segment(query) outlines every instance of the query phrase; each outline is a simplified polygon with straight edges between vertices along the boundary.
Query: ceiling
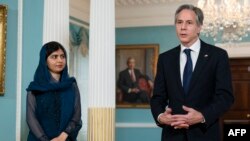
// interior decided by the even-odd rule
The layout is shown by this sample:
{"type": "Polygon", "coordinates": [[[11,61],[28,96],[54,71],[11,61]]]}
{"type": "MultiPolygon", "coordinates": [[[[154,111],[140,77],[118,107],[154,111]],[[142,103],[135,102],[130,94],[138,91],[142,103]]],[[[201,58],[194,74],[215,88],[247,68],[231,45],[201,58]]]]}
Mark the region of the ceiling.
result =
{"type": "MultiPolygon", "coordinates": [[[[115,0],[116,11],[116,27],[128,27],[149,26],[150,26],[173,25],[174,21],[174,13],[178,6],[182,4],[186,4],[187,3],[196,5],[198,0],[115,0]]],[[[70,0],[70,15],[86,22],[89,22],[90,4],[90,0],[70,0]]]]}
{"type": "Polygon", "coordinates": [[[116,6],[139,6],[154,5],[165,4],[177,1],[182,1],[180,0],[115,0],[116,4],[116,6]]]}

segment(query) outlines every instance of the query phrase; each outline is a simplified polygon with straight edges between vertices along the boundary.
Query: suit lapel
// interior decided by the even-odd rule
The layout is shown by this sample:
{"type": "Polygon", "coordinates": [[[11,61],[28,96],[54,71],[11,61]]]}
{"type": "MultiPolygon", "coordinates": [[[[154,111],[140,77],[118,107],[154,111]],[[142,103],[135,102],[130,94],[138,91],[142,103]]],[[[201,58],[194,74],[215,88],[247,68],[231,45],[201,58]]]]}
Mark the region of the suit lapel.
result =
{"type": "Polygon", "coordinates": [[[209,51],[210,47],[206,46],[208,45],[202,41],[201,42],[201,46],[200,51],[196,64],[194,71],[192,75],[191,82],[190,81],[189,91],[191,90],[197,80],[200,75],[200,74],[203,69],[203,68],[207,61],[210,56],[209,51]]]}
{"type": "Polygon", "coordinates": [[[179,91],[180,89],[183,94],[184,92],[182,85],[180,73],[180,50],[181,50],[180,46],[178,46],[175,51],[174,55],[173,64],[174,69],[172,70],[178,70],[176,71],[175,72],[175,78],[177,78],[177,86],[179,87],[179,91]]]}

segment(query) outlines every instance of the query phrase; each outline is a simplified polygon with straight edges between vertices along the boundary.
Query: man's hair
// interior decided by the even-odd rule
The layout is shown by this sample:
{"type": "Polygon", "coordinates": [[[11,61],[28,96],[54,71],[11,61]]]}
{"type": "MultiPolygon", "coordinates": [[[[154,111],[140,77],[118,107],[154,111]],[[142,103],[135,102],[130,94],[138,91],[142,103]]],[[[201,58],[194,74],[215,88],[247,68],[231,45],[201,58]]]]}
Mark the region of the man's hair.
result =
{"type": "Polygon", "coordinates": [[[185,4],[183,5],[182,5],[176,10],[175,15],[175,23],[177,22],[177,18],[179,13],[183,10],[185,9],[190,10],[192,10],[196,15],[196,21],[197,25],[201,26],[202,25],[203,25],[204,16],[202,10],[199,8],[193,5],[189,4],[185,4]]]}
{"type": "Polygon", "coordinates": [[[136,59],[132,57],[129,57],[127,60],[127,64],[129,64],[129,61],[133,59],[134,60],[136,59]]]}

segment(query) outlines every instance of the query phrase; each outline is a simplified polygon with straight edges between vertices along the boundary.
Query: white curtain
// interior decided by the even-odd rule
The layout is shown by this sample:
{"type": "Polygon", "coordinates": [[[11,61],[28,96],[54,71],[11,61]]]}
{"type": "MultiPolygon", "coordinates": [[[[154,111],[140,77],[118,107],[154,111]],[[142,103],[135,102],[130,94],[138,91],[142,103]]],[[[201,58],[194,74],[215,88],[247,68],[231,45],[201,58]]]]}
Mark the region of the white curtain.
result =
{"type": "Polygon", "coordinates": [[[87,102],[89,91],[88,83],[89,81],[89,67],[88,46],[88,29],[84,27],[78,25],[70,24],[70,55],[69,53],[70,59],[70,64],[69,62],[70,69],[69,69],[72,76],[76,77],[81,96],[82,119],[83,124],[82,128],[79,133],[78,138],[79,141],[87,141],[87,120],[88,110],[87,112],[88,104],[88,100],[87,102]]]}

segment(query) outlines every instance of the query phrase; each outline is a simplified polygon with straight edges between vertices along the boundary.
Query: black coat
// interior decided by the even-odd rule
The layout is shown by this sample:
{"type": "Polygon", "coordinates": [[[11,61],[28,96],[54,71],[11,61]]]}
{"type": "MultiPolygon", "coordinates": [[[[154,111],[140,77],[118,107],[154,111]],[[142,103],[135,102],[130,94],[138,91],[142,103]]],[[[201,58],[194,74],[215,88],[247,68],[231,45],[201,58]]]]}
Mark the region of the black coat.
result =
{"type": "Polygon", "coordinates": [[[138,69],[134,69],[134,73],[136,78],[136,82],[133,82],[130,76],[129,69],[124,69],[126,70],[121,71],[119,74],[118,86],[122,91],[124,94],[128,93],[129,88],[138,88],[138,80],[141,75],[142,75],[140,71],[138,69]]]}
{"type": "Polygon", "coordinates": [[[228,56],[226,51],[224,50],[205,43],[201,40],[201,47],[197,62],[192,76],[188,93],[184,95],[184,90],[182,86],[180,74],[180,46],[161,54],[159,57],[153,95],[151,101],[151,110],[156,123],[163,128],[162,137],[162,141],[182,141],[185,135],[186,134],[189,141],[220,141],[219,126],[219,117],[227,111],[233,103],[234,99],[232,92],[232,86],[231,75],[228,56]],[[206,121],[207,122],[190,126],[189,129],[174,129],[173,127],[165,125],[160,125],[157,120],[158,115],[164,112],[167,105],[172,109],[172,114],[184,114],[185,112],[182,108],[183,105],[193,108],[202,113],[206,121]]]}

